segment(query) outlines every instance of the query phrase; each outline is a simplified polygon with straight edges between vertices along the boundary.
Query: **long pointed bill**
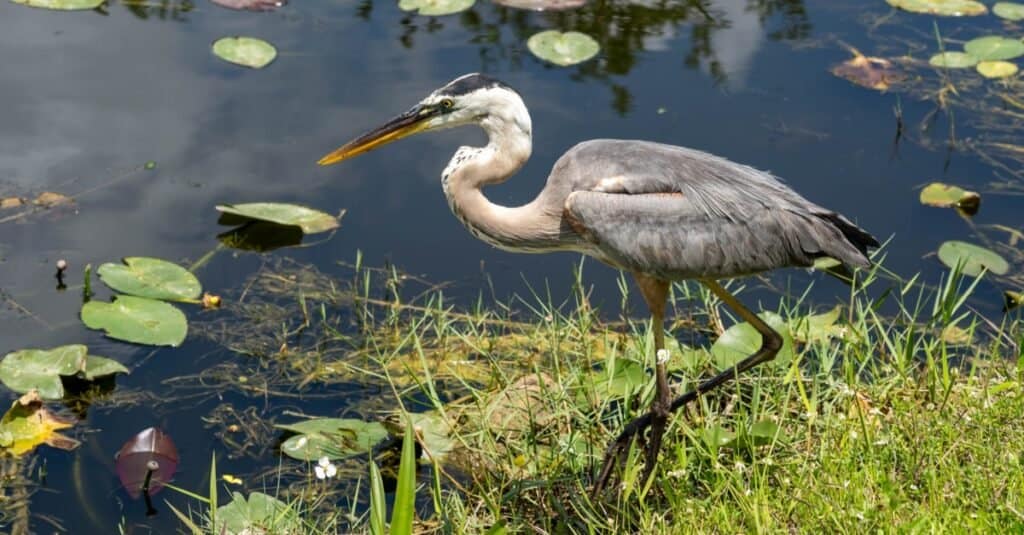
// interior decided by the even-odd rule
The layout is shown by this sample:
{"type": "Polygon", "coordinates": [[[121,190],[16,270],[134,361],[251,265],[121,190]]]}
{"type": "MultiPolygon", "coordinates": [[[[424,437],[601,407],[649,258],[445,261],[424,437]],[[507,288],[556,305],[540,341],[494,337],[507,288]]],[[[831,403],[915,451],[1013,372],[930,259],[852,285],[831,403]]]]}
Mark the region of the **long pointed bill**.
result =
{"type": "Polygon", "coordinates": [[[417,106],[393,119],[384,125],[357,138],[321,158],[317,163],[322,166],[331,165],[369,151],[386,144],[425,130],[429,124],[428,120],[434,115],[433,110],[421,106],[417,106]]]}

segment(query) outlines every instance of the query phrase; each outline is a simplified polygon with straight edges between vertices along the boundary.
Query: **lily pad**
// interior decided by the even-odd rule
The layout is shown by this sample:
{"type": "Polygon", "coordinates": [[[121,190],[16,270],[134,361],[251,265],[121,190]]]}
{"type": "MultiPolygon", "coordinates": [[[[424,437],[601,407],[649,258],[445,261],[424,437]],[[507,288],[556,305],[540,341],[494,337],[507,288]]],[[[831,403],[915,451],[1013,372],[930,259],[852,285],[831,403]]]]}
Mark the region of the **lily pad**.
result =
{"type": "MultiPolygon", "coordinates": [[[[762,342],[762,337],[753,326],[745,322],[730,327],[712,344],[711,351],[717,369],[722,370],[728,369],[760,349],[762,342]]],[[[794,354],[792,338],[789,327],[781,316],[772,312],[763,312],[757,315],[783,337],[783,346],[772,363],[779,366],[788,364],[792,359],[794,354]]]]}
{"type": "Polygon", "coordinates": [[[987,8],[980,2],[973,0],[887,0],[887,3],[892,6],[909,12],[929,14],[943,16],[975,16],[987,13],[987,8]]]}
{"type": "Polygon", "coordinates": [[[107,337],[140,344],[178,346],[183,342],[187,334],[187,320],[182,312],[168,303],[151,299],[124,295],[116,297],[113,303],[90,301],[81,308],[81,319],[88,328],[106,330],[107,337]]]}
{"type": "Polygon", "coordinates": [[[451,427],[444,417],[434,412],[427,412],[423,413],[408,413],[404,415],[396,415],[385,420],[384,424],[392,434],[404,437],[406,426],[404,417],[408,417],[423,448],[423,460],[428,461],[432,459],[441,460],[454,448],[455,442],[451,437],[451,427]]]}
{"type": "Polygon", "coordinates": [[[960,241],[947,241],[942,244],[938,251],[938,257],[946,266],[953,269],[960,265],[963,273],[970,276],[977,277],[986,269],[994,274],[1003,275],[1009,271],[1009,265],[1005,259],[997,253],[988,249],[972,244],[960,241]]]}
{"type": "Polygon", "coordinates": [[[843,339],[847,334],[848,330],[846,326],[837,324],[841,310],[841,306],[837,305],[827,312],[800,317],[790,322],[791,335],[794,339],[805,343],[824,342],[832,338],[843,339]]]}
{"type": "Polygon", "coordinates": [[[160,429],[155,427],[150,427],[141,431],[124,443],[115,456],[116,471],[123,486],[132,498],[138,498],[142,495],[148,472],[152,469],[148,491],[150,495],[155,495],[171,480],[179,463],[179,454],[171,437],[160,429]],[[153,461],[157,465],[153,469],[153,461]]]}
{"type": "Polygon", "coordinates": [[[201,284],[192,273],[178,265],[161,259],[145,257],[126,257],[122,264],[108,263],[102,264],[97,271],[103,282],[118,292],[135,296],[161,300],[195,300],[201,295],[201,284]]]}
{"type": "Polygon", "coordinates": [[[211,532],[226,535],[250,535],[267,533],[284,534],[299,533],[303,531],[302,521],[296,511],[287,504],[276,498],[260,492],[252,492],[247,499],[241,494],[234,491],[231,503],[217,508],[214,527],[211,532]]]}
{"type": "Polygon", "coordinates": [[[26,349],[7,354],[0,363],[0,380],[10,389],[20,393],[25,393],[35,389],[43,399],[59,399],[63,397],[64,390],[60,376],[74,375],[85,367],[87,351],[87,347],[83,345],[65,345],[48,350],[34,349],[26,349]]]}
{"type": "Polygon", "coordinates": [[[87,355],[86,359],[85,368],[81,371],[81,375],[88,381],[92,381],[100,377],[121,373],[126,374],[131,373],[124,365],[112,359],[94,355],[87,355]]]}
{"type": "Polygon", "coordinates": [[[964,51],[982,61],[990,61],[1009,60],[1024,55],[1024,43],[1018,40],[1002,36],[992,35],[973,39],[964,44],[964,51]]]}
{"type": "Polygon", "coordinates": [[[946,208],[951,207],[956,208],[968,215],[975,215],[979,210],[981,199],[978,193],[966,190],[959,187],[942,183],[931,183],[920,192],[920,202],[925,205],[946,208]]]}
{"type": "Polygon", "coordinates": [[[31,7],[54,10],[88,10],[95,9],[103,4],[106,0],[10,0],[13,2],[31,7]]]}
{"type": "Polygon", "coordinates": [[[907,76],[898,70],[892,62],[883,58],[865,56],[855,52],[854,57],[834,66],[830,71],[836,76],[844,79],[856,85],[880,91],[888,90],[892,84],[904,80],[907,76]]]}
{"type": "Polygon", "coordinates": [[[932,56],[929,60],[929,64],[936,67],[945,68],[966,68],[975,66],[979,60],[972,55],[964,52],[956,51],[946,51],[932,56]]]}
{"type": "Polygon", "coordinates": [[[226,246],[235,249],[262,253],[285,247],[291,247],[301,244],[304,234],[301,228],[294,226],[288,226],[262,221],[250,221],[249,223],[217,235],[217,239],[226,246]]]}
{"type": "Polygon", "coordinates": [[[1004,293],[1004,306],[1003,311],[1008,312],[1020,307],[1024,302],[1024,292],[1018,291],[1006,290],[1004,293]]]}
{"type": "Polygon", "coordinates": [[[528,39],[527,44],[529,49],[535,56],[560,66],[568,66],[580,63],[590,59],[597,55],[600,50],[600,44],[587,34],[572,31],[563,33],[556,30],[549,30],[535,34],[528,39]]]}
{"type": "Polygon", "coordinates": [[[1011,2],[997,2],[992,8],[992,13],[1001,18],[1012,21],[1017,21],[1024,20],[1024,4],[1011,2]]]}
{"type": "Polygon", "coordinates": [[[587,386],[593,385],[586,390],[585,394],[594,396],[595,400],[600,403],[610,399],[617,399],[625,397],[646,383],[648,378],[644,364],[636,361],[621,358],[615,360],[612,367],[596,371],[591,374],[587,386]]]}
{"type": "Polygon", "coordinates": [[[419,14],[425,16],[440,16],[454,14],[468,9],[473,6],[476,0],[399,0],[399,8],[405,11],[418,11],[419,14]]]}
{"type": "Polygon", "coordinates": [[[280,203],[246,203],[244,204],[229,204],[219,205],[215,208],[222,213],[219,223],[227,225],[243,224],[249,221],[266,221],[280,225],[295,226],[300,227],[305,234],[313,234],[333,230],[339,226],[338,219],[328,214],[299,205],[280,203]]]}
{"type": "Polygon", "coordinates": [[[979,73],[986,78],[1006,78],[1017,74],[1019,69],[1016,64],[1006,61],[983,61],[977,64],[976,68],[979,73]]]}
{"type": "Polygon", "coordinates": [[[368,422],[356,419],[320,418],[289,424],[279,424],[277,428],[298,433],[287,439],[281,446],[281,451],[288,456],[299,460],[310,461],[325,457],[334,460],[369,451],[376,445],[387,437],[388,433],[385,427],[379,422],[368,422]]]}
{"type": "Polygon", "coordinates": [[[253,37],[237,36],[233,37],[226,37],[219,39],[212,44],[212,53],[222,59],[231,63],[255,69],[260,69],[271,63],[277,57],[277,51],[274,46],[267,42],[253,37]]]}
{"type": "Polygon", "coordinates": [[[537,11],[551,11],[572,9],[581,7],[585,5],[587,0],[494,0],[494,3],[514,8],[537,11]]]}
{"type": "Polygon", "coordinates": [[[46,444],[60,449],[71,450],[79,445],[78,441],[60,434],[55,431],[71,427],[73,422],[56,416],[44,407],[37,391],[30,391],[14,402],[0,421],[0,447],[14,455],[19,456],[32,450],[40,444],[46,444]]]}

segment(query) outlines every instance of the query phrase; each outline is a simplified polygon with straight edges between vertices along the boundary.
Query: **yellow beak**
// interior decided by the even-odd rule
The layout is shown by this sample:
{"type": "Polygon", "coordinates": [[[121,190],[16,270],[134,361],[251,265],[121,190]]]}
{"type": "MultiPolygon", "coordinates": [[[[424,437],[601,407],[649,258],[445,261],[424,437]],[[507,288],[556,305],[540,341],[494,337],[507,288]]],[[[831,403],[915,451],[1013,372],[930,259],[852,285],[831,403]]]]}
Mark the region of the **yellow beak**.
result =
{"type": "Polygon", "coordinates": [[[417,133],[426,130],[429,124],[428,119],[434,115],[436,110],[417,106],[393,119],[384,125],[360,136],[321,158],[317,163],[322,166],[331,165],[352,157],[359,155],[389,143],[417,133]]]}

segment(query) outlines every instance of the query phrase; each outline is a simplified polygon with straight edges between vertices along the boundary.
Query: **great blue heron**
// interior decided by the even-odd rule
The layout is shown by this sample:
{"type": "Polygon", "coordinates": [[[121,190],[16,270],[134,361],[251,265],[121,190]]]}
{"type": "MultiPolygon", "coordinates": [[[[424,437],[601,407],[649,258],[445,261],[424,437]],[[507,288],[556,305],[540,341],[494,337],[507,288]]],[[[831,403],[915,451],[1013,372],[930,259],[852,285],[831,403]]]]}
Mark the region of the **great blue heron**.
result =
{"type": "Polygon", "coordinates": [[[648,413],[629,422],[608,449],[594,491],[603,489],[620,454],[648,428],[645,457],[647,476],[653,470],[669,415],[682,406],[761,363],[772,360],[782,346],[782,337],[716,281],[789,266],[811,266],[816,258],[831,257],[857,269],[870,267],[866,248],[879,246],[876,239],[841,215],[806,200],[770,174],[697,150],[645,141],[601,139],[586,141],[571,148],[556,162],[543,189],[534,200],[520,207],[506,207],[489,202],[480,189],[505,181],[525,164],[532,151],[530,115],[518,92],[498,80],[476,73],[462,76],[430,94],[411,109],[321,158],[319,165],[330,165],[416,133],[474,124],[481,126],[490,140],[485,147],[460,147],[442,174],[441,184],[452,212],[474,236],[501,249],[518,252],[574,251],[589,255],[613,267],[633,273],[651,314],[656,356],[656,397],[648,413]],[[728,370],[700,383],[695,389],[673,400],[667,380],[663,322],[670,281],[696,278],[762,335],[762,348],[728,370]]]}

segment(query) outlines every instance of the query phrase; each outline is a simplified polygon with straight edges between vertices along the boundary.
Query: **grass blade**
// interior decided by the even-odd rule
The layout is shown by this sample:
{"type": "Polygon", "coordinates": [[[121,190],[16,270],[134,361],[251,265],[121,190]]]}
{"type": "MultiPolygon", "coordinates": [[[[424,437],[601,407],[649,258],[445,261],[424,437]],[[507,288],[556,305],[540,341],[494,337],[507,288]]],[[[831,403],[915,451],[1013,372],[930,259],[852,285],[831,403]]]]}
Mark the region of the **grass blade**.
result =
{"type": "Polygon", "coordinates": [[[371,457],[370,462],[370,477],[369,475],[370,495],[369,526],[371,535],[386,535],[386,528],[385,524],[386,512],[386,504],[382,478],[379,469],[371,457]]]}
{"type": "Polygon", "coordinates": [[[412,425],[411,420],[407,420],[407,424],[402,446],[402,450],[391,520],[391,535],[412,535],[414,514],[416,483],[415,432],[412,425]]]}

